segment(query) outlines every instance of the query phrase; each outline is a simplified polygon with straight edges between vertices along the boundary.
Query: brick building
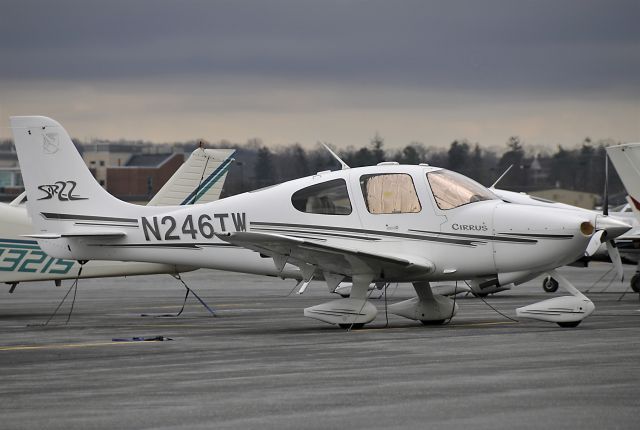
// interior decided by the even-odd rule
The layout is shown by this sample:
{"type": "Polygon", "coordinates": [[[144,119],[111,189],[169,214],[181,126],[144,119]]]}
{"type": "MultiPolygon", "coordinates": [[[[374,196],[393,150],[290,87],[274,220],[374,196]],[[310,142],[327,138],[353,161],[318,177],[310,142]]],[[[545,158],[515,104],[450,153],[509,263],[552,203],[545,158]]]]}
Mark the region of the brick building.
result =
{"type": "MultiPolygon", "coordinates": [[[[148,144],[143,145],[112,143],[94,143],[84,145],[77,145],[83,159],[96,179],[109,193],[122,200],[139,203],[145,203],[156,193],[181,165],[186,158],[182,152],[168,152],[172,150],[148,144]]],[[[16,154],[12,147],[7,148],[1,147],[0,152],[0,201],[10,201],[23,192],[24,188],[16,154]]]]}
{"type": "Polygon", "coordinates": [[[106,178],[107,190],[113,195],[122,200],[140,203],[146,203],[165,183],[184,162],[184,153],[169,153],[165,154],[141,154],[133,155],[124,166],[106,166],[106,178]]]}

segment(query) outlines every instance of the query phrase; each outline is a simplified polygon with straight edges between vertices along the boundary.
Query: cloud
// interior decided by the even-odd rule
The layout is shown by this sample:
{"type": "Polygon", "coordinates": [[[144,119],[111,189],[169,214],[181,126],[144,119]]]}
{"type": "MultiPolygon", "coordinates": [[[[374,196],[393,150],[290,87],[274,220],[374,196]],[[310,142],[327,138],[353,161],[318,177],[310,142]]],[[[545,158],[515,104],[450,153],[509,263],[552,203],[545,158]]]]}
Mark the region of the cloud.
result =
{"type": "Polygon", "coordinates": [[[0,31],[0,52],[11,59],[0,71],[3,78],[83,80],[159,76],[271,77],[330,82],[364,82],[405,84],[418,86],[491,89],[512,88],[574,88],[600,87],[608,81],[627,82],[635,88],[640,82],[640,35],[635,22],[640,13],[640,5],[633,1],[584,1],[578,2],[540,1],[426,2],[422,1],[392,2],[341,1],[327,2],[282,1],[260,2],[167,2],[159,1],[113,2],[27,2],[11,2],[3,8],[4,19],[0,31]]]}
{"type": "MultiPolygon", "coordinates": [[[[360,139],[387,124],[389,129],[407,128],[396,135],[420,140],[426,125],[443,139],[477,131],[477,139],[494,139],[521,126],[536,137],[535,127],[563,136],[580,135],[567,121],[565,130],[557,119],[568,113],[586,129],[600,123],[592,134],[617,138],[637,138],[640,118],[640,31],[637,24],[640,8],[638,1],[430,1],[153,1],[149,0],[96,2],[22,0],[5,4],[0,19],[0,90],[0,115],[41,109],[74,121],[86,121],[96,126],[95,136],[108,131],[93,117],[114,120],[108,138],[118,131],[159,138],[154,120],[227,118],[218,130],[234,137],[260,135],[278,140],[323,139],[360,139]],[[132,127],[127,115],[135,115],[144,127],[132,127]],[[287,124],[286,118],[296,118],[296,124],[287,124]]],[[[184,135],[165,129],[167,141],[184,135]]]]}

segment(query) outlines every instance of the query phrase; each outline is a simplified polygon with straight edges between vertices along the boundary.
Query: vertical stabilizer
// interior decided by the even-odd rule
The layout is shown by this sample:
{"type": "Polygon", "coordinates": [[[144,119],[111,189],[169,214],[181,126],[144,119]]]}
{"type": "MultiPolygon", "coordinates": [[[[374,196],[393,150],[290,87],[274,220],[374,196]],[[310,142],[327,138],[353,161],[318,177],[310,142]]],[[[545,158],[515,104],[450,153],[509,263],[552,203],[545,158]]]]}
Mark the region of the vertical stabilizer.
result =
{"type": "Polygon", "coordinates": [[[235,150],[231,149],[209,149],[197,148],[191,155],[147,205],[152,206],[170,206],[200,204],[218,200],[222,190],[228,171],[232,164],[235,150]]]}
{"type": "Polygon", "coordinates": [[[35,232],[51,232],[62,233],[73,227],[67,221],[73,216],[76,221],[86,215],[101,214],[102,218],[110,216],[122,216],[123,212],[129,212],[132,205],[121,201],[112,196],[99,185],[87,167],[65,129],[55,120],[41,116],[20,116],[11,118],[11,125],[26,192],[28,197],[27,208],[32,220],[35,232]]]}

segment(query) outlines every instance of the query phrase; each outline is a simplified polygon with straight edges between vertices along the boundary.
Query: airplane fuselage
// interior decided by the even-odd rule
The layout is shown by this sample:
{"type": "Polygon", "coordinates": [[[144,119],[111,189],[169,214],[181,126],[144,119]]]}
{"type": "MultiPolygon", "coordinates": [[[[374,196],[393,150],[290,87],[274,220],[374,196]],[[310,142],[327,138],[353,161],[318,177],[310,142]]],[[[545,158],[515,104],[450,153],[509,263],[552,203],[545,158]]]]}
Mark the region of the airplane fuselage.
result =
{"type": "MultiPolygon", "coordinates": [[[[75,201],[64,202],[65,213],[41,213],[59,232],[89,225],[125,232],[126,236],[112,239],[66,238],[39,241],[49,254],[69,259],[101,259],[156,262],[279,276],[300,278],[300,270],[288,264],[279,272],[270,258],[221,240],[216,234],[243,231],[273,233],[312,240],[324,244],[421,259],[434,264],[433,270],[421,273],[380,273],[377,279],[386,281],[445,280],[491,277],[497,274],[539,271],[573,261],[581,255],[593,231],[581,229],[587,223],[595,224],[595,216],[563,209],[554,210],[506,203],[494,197],[455,206],[437,199],[427,174],[443,170],[425,166],[385,165],[323,173],[199,206],[157,209],[126,206],[120,210],[121,216],[101,216],[74,212],[75,201]],[[397,186],[402,188],[400,195],[404,202],[384,202],[385,186],[397,186]],[[402,183],[387,185],[375,177],[401,178],[402,183]]],[[[83,190],[80,182],[78,192],[83,190]]]]}

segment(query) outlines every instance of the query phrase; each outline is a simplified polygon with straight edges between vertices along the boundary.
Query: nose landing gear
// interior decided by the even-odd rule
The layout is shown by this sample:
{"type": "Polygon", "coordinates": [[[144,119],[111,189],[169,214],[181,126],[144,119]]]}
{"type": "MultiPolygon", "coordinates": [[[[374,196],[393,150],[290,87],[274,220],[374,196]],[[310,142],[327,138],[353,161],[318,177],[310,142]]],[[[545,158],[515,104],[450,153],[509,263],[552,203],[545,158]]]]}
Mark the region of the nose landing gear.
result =
{"type": "Polygon", "coordinates": [[[545,292],[550,293],[556,292],[558,290],[559,284],[553,277],[549,276],[548,276],[544,278],[542,285],[545,292]]]}
{"type": "Polygon", "coordinates": [[[630,281],[630,285],[633,291],[637,293],[640,293],[640,272],[636,272],[636,274],[632,277],[630,281]]]}

